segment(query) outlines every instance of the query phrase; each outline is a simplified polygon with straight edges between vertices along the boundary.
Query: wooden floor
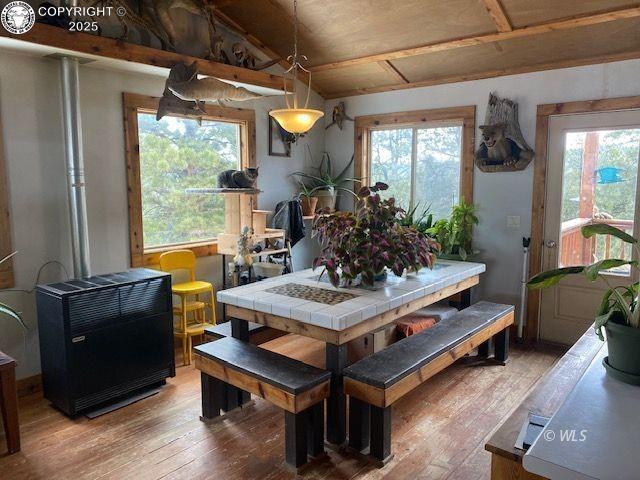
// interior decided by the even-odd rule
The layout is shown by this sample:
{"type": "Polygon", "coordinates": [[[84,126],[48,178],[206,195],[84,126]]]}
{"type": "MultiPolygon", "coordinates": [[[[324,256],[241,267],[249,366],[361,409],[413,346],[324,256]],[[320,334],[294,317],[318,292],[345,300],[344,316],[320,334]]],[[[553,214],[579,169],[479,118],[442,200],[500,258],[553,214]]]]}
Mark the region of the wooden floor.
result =
{"type": "MultiPolygon", "coordinates": [[[[181,367],[159,394],[93,420],[82,418],[71,420],[55,410],[38,394],[21,400],[22,453],[0,457],[0,479],[73,479],[232,479],[236,478],[275,479],[295,478],[295,474],[283,464],[283,412],[259,398],[250,406],[213,425],[204,424],[198,418],[200,411],[199,372],[190,367],[181,367]]],[[[305,478],[360,479],[458,479],[469,480],[489,478],[489,455],[482,447],[493,429],[523,398],[525,394],[560,356],[559,350],[515,346],[507,366],[474,366],[456,363],[395,404],[393,423],[393,448],[396,458],[380,470],[355,455],[330,451],[323,461],[309,466],[303,473],[305,478]]],[[[269,348],[323,367],[324,361],[323,344],[297,336],[286,336],[268,343],[269,348]]],[[[0,451],[4,451],[4,440],[0,435],[0,451]]]]}

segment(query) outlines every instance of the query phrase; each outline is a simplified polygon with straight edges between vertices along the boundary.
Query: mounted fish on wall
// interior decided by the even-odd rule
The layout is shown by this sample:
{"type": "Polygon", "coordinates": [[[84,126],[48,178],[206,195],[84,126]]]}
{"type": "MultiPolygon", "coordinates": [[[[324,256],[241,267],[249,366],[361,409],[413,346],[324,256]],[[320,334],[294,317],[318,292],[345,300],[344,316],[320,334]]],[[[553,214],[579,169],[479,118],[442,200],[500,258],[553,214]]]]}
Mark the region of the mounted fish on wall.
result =
{"type": "Polygon", "coordinates": [[[176,64],[170,71],[156,116],[157,121],[170,113],[196,116],[205,114],[201,104],[205,102],[213,102],[223,106],[223,101],[246,101],[261,98],[260,94],[250,91],[243,87],[238,87],[212,77],[198,78],[197,65],[194,61],[193,65],[187,66],[183,63],[176,64]]]}
{"type": "Polygon", "coordinates": [[[479,127],[482,133],[481,145],[475,154],[475,164],[483,172],[495,172],[516,171],[525,169],[534,157],[534,153],[525,140],[520,129],[518,118],[518,104],[508,99],[501,99],[495,94],[491,93],[485,118],[485,124],[479,127]]]}

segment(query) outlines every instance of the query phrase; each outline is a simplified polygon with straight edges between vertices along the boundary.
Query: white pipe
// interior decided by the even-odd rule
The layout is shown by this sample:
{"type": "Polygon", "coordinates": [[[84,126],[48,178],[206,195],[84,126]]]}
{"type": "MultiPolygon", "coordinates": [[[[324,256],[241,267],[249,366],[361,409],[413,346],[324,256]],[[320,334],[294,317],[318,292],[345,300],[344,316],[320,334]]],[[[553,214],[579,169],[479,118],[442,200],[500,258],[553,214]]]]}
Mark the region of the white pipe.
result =
{"type": "Polygon", "coordinates": [[[62,103],[68,190],[74,273],[75,278],[88,277],[90,274],[89,247],[85,189],[84,166],[79,91],[79,60],[65,55],[61,60],[62,103]]]}

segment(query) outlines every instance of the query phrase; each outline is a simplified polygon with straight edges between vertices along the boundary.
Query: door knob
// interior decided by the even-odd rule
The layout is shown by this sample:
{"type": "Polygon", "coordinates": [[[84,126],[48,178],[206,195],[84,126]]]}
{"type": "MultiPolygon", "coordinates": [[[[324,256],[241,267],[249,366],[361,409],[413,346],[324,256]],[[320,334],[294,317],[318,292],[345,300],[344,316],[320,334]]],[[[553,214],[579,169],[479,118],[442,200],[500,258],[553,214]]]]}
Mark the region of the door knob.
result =
{"type": "Polygon", "coordinates": [[[548,248],[555,248],[557,245],[556,241],[552,240],[546,240],[545,242],[545,246],[548,248]]]}

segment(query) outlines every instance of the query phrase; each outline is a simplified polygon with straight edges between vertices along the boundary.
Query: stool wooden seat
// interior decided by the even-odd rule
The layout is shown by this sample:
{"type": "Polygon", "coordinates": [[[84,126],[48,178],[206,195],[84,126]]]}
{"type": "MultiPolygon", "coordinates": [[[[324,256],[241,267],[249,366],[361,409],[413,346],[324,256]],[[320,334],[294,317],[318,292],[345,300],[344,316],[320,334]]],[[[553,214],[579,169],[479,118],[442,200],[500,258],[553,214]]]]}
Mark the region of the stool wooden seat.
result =
{"type": "Polygon", "coordinates": [[[2,414],[4,429],[8,452],[10,454],[20,451],[20,437],[17,396],[15,371],[16,367],[15,360],[2,352],[0,352],[0,407],[2,414]]]}

